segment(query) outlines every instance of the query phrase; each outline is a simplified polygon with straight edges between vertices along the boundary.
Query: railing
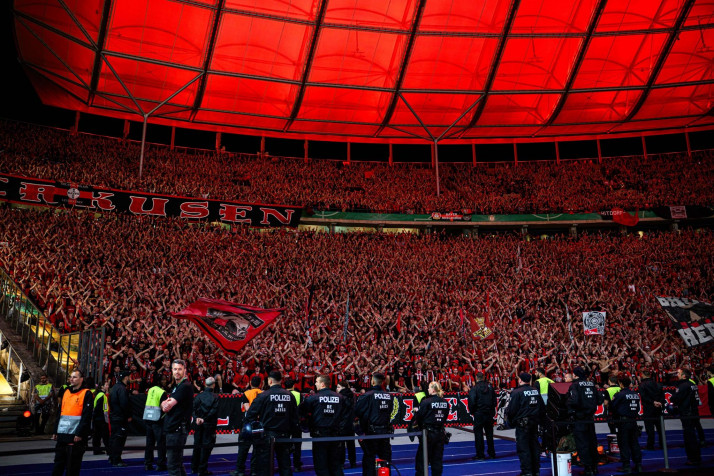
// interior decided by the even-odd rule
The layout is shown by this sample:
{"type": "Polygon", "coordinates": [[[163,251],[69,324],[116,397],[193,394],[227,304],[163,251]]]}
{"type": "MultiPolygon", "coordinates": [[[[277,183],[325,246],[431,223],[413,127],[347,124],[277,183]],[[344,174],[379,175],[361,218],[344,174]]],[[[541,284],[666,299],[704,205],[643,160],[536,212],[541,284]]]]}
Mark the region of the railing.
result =
{"type": "Polygon", "coordinates": [[[30,298],[26,296],[13,280],[4,270],[0,268],[0,314],[20,336],[22,341],[31,352],[36,361],[53,380],[56,384],[61,385],[65,382],[69,371],[77,365],[80,342],[80,333],[66,334],[61,334],[35,305],[30,298]]]}
{"type": "Polygon", "coordinates": [[[26,366],[12,346],[7,338],[0,331],[0,367],[4,381],[0,380],[0,396],[5,397],[11,394],[14,395],[15,400],[21,400],[29,404],[34,391],[35,383],[28,371],[26,366]]]}

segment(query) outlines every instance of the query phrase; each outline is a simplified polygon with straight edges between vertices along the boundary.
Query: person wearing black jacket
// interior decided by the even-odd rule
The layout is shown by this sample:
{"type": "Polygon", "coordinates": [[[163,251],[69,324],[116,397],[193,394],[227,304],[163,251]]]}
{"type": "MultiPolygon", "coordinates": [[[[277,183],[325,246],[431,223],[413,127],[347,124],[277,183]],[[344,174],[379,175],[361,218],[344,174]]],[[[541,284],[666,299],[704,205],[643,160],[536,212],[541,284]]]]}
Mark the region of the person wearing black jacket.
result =
{"type": "Polygon", "coordinates": [[[697,437],[695,421],[699,415],[698,410],[698,387],[690,381],[691,373],[688,369],[678,369],[678,375],[679,381],[677,384],[677,389],[671,398],[672,402],[678,409],[683,430],[684,444],[687,457],[686,465],[693,466],[697,466],[701,464],[701,452],[700,443],[697,437]]]}
{"type": "Polygon", "coordinates": [[[545,406],[539,391],[530,385],[532,375],[524,372],[519,375],[518,380],[519,386],[512,391],[510,400],[507,407],[506,412],[510,426],[516,428],[516,447],[521,469],[521,475],[526,476],[538,475],[540,470],[540,448],[538,442],[538,425],[543,421],[545,414],[545,406]]]}
{"type": "MultiPolygon", "coordinates": [[[[245,416],[245,420],[249,422],[259,421],[264,431],[263,437],[254,441],[254,453],[255,463],[251,459],[251,472],[255,475],[269,475],[271,463],[269,459],[271,438],[290,438],[298,426],[298,415],[295,397],[289,392],[281,387],[282,375],[280,371],[274,370],[269,373],[268,378],[269,389],[259,394],[254,400],[245,416]]],[[[290,464],[290,453],[291,443],[275,443],[274,450],[278,463],[278,471],[281,476],[291,476],[292,472],[290,464]]]]}
{"type": "MultiPolygon", "coordinates": [[[[317,392],[309,396],[300,404],[299,411],[300,417],[305,419],[308,423],[311,437],[315,438],[339,436],[347,423],[345,417],[346,405],[343,396],[329,389],[330,380],[328,376],[321,375],[316,378],[315,385],[317,392]]],[[[344,451],[341,455],[337,452],[340,448],[338,442],[321,442],[315,441],[312,446],[314,467],[315,473],[319,476],[343,476],[344,451]]]]}
{"type": "Polygon", "coordinates": [[[618,430],[617,435],[618,444],[620,451],[620,458],[622,465],[617,472],[626,473],[632,473],[630,465],[631,461],[635,463],[636,467],[635,472],[642,472],[642,455],[638,440],[638,431],[636,419],[639,415],[641,398],[640,394],[629,388],[631,383],[630,377],[622,376],[619,380],[621,390],[615,394],[610,404],[610,411],[618,430]]]}
{"type": "MultiPolygon", "coordinates": [[[[427,457],[433,476],[441,476],[443,472],[443,456],[445,440],[445,432],[444,428],[449,412],[449,404],[443,397],[444,393],[439,383],[434,381],[429,384],[428,391],[429,396],[421,400],[417,411],[414,417],[418,427],[427,431],[427,457]]],[[[424,476],[427,470],[424,466],[423,455],[423,438],[419,435],[419,443],[415,460],[415,476],[424,476]]]]}
{"type": "MultiPolygon", "coordinates": [[[[374,373],[371,378],[372,387],[357,399],[355,406],[355,416],[360,419],[361,426],[366,435],[372,435],[391,434],[393,430],[390,423],[393,406],[393,396],[382,388],[385,378],[383,373],[374,373]]],[[[375,458],[378,457],[391,463],[392,456],[391,445],[389,438],[362,440],[362,447],[363,451],[362,472],[363,476],[374,476],[376,472],[375,463],[375,458]]]]}
{"type": "Polygon", "coordinates": [[[86,448],[91,428],[93,405],[93,397],[91,391],[83,387],[84,376],[80,370],[76,369],[69,374],[70,385],[64,393],[60,414],[53,433],[52,439],[57,441],[52,476],[60,476],[65,473],[69,476],[79,476],[83,455],[86,448]]]}
{"type": "Polygon", "coordinates": [[[594,416],[598,406],[603,403],[603,397],[597,390],[593,382],[587,380],[587,372],[581,367],[575,367],[574,372],[575,378],[569,387],[566,405],[570,417],[574,420],[573,427],[573,434],[579,458],[585,469],[585,475],[589,476],[597,473],[598,458],[597,443],[597,436],[595,431],[594,416]]]}
{"type": "Polygon", "coordinates": [[[644,370],[642,373],[642,379],[638,388],[641,399],[643,411],[644,424],[647,435],[646,450],[654,450],[655,432],[655,428],[658,435],[660,448],[662,445],[662,428],[660,419],[665,403],[664,393],[662,387],[652,377],[650,370],[644,370]]]}
{"type": "Polygon", "coordinates": [[[216,441],[216,433],[218,413],[218,397],[214,394],[215,380],[213,377],[208,377],[205,382],[205,388],[193,401],[194,439],[194,446],[191,464],[192,473],[196,473],[201,476],[213,474],[207,470],[208,461],[216,441]]]}
{"type": "MultiPolygon", "coordinates": [[[[346,409],[345,412],[345,420],[348,422],[343,429],[341,436],[354,436],[354,409],[355,399],[354,394],[346,381],[340,381],[337,385],[336,389],[338,393],[344,397],[346,409]]],[[[344,460],[346,456],[350,464],[350,468],[356,467],[356,449],[354,440],[340,442],[339,456],[344,466],[344,460]]]]}
{"type": "Polygon", "coordinates": [[[184,360],[176,359],[172,363],[171,368],[174,384],[168,397],[160,403],[161,410],[165,413],[164,420],[164,430],[167,453],[167,468],[170,476],[185,476],[186,474],[183,464],[183,455],[192,414],[193,392],[193,387],[186,379],[186,364],[184,360]]]}
{"type": "Polygon", "coordinates": [[[128,465],[122,461],[121,456],[127,439],[129,423],[132,421],[131,412],[131,405],[129,399],[129,394],[126,387],[130,377],[130,372],[123,371],[119,373],[119,380],[111,389],[109,400],[110,430],[109,462],[112,466],[119,467],[124,467],[128,465]]]}
{"type": "Polygon", "coordinates": [[[493,431],[493,419],[497,404],[497,397],[495,391],[490,383],[485,381],[484,374],[479,372],[476,376],[476,384],[470,389],[468,397],[469,408],[474,420],[474,432],[476,456],[473,458],[479,460],[485,459],[484,444],[484,435],[485,433],[488,451],[488,455],[491,459],[496,457],[494,448],[493,431]]]}

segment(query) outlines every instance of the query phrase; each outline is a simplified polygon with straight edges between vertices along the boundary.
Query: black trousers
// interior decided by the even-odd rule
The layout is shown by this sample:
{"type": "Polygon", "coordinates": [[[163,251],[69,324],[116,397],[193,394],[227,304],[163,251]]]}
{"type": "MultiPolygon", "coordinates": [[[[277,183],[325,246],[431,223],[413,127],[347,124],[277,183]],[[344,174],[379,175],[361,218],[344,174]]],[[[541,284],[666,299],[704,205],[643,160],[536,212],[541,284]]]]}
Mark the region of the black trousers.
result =
{"type": "Polygon", "coordinates": [[[112,465],[121,462],[121,456],[126,442],[128,431],[128,423],[124,420],[110,420],[110,436],[109,457],[109,461],[112,465]]]}
{"type": "Polygon", "coordinates": [[[381,439],[376,439],[362,440],[361,446],[363,450],[362,471],[363,476],[375,476],[376,472],[376,457],[391,462],[392,456],[391,443],[389,438],[385,438],[381,439]]]}
{"type": "Polygon", "coordinates": [[[101,452],[101,446],[103,443],[105,451],[109,451],[110,446],[109,439],[109,427],[107,423],[103,420],[94,420],[92,423],[92,446],[94,452],[101,452]]]}
{"type": "Polygon", "coordinates": [[[317,476],[344,476],[343,468],[344,458],[344,451],[340,452],[341,448],[338,442],[313,442],[312,450],[313,454],[314,469],[317,476]]]}
{"type": "Polygon", "coordinates": [[[167,459],[166,442],[163,427],[163,420],[155,421],[157,422],[145,420],[146,434],[146,445],[144,459],[144,465],[154,464],[154,450],[157,449],[157,454],[158,458],[157,462],[158,466],[167,466],[167,459]]]}
{"type": "MultiPolygon", "coordinates": [[[[577,451],[581,462],[586,470],[596,469],[598,462],[597,439],[594,422],[590,422],[584,423],[576,421],[573,426],[573,434],[577,451]]],[[[592,416],[588,417],[576,418],[578,420],[588,419],[592,421],[592,416]]]]}
{"type": "Polygon", "coordinates": [[[692,418],[682,418],[681,421],[683,430],[684,444],[688,461],[696,463],[701,462],[701,453],[700,442],[696,430],[696,420],[692,418]]]}
{"type": "Polygon", "coordinates": [[[79,476],[83,455],[85,451],[85,444],[83,441],[78,443],[67,443],[57,442],[55,452],[54,466],[53,467],[52,476],[61,476],[66,473],[67,476],[79,476]]]}
{"type": "Polygon", "coordinates": [[[535,475],[539,474],[540,468],[540,447],[538,443],[537,423],[531,422],[523,426],[518,425],[515,432],[516,440],[516,449],[520,464],[522,474],[528,474],[535,475]]]}
{"type": "Polygon", "coordinates": [[[35,412],[33,416],[34,429],[36,434],[44,434],[46,425],[49,418],[51,414],[51,407],[48,403],[44,405],[35,405],[35,412]]]}
{"type": "MultiPolygon", "coordinates": [[[[443,460],[444,444],[443,431],[427,431],[427,451],[428,463],[431,468],[431,472],[432,476],[441,476],[443,472],[443,460]]],[[[425,471],[423,459],[423,438],[419,436],[419,443],[415,459],[415,476],[423,476],[428,473],[425,471]]]]}
{"type": "MultiPolygon", "coordinates": [[[[238,439],[238,449],[236,467],[236,471],[240,474],[245,474],[245,470],[247,458],[250,449],[253,444],[252,440],[244,439],[241,432],[238,439]]],[[[251,460],[251,468],[254,464],[255,452],[251,460]]]]}
{"type": "Polygon", "coordinates": [[[661,414],[660,412],[645,412],[644,417],[644,425],[647,436],[646,449],[653,449],[655,440],[655,429],[659,439],[659,446],[662,447],[662,430],[661,421],[659,418],[661,414]]]}
{"type": "Polygon", "coordinates": [[[620,459],[623,465],[624,466],[628,466],[631,461],[639,465],[642,461],[642,455],[638,440],[638,435],[639,431],[635,422],[618,423],[618,430],[617,439],[620,451],[620,459]]]}
{"type": "MultiPolygon", "coordinates": [[[[280,435],[266,431],[266,435],[262,438],[255,440],[253,444],[253,457],[251,460],[251,474],[254,476],[272,476],[271,470],[270,451],[270,441],[271,437],[284,437],[290,435],[280,435]]],[[[290,451],[293,443],[274,443],[274,455],[277,460],[278,472],[280,476],[292,476],[292,470],[290,464],[290,451]]]]}
{"type": "Polygon", "coordinates": [[[488,451],[488,455],[493,458],[495,458],[494,442],[493,437],[493,417],[488,415],[474,414],[474,432],[476,456],[480,458],[485,458],[484,445],[484,434],[485,434],[488,451]]]}
{"type": "Polygon", "coordinates": [[[216,424],[205,424],[194,426],[194,448],[192,454],[191,467],[192,473],[197,473],[200,475],[206,474],[207,470],[208,461],[216,442],[216,424]]]}
{"type": "MultiPolygon", "coordinates": [[[[293,467],[296,468],[300,468],[302,465],[301,454],[301,450],[302,442],[297,442],[292,444],[291,453],[292,451],[293,467]]],[[[302,431],[297,431],[292,434],[292,438],[302,438],[302,431]]]]}
{"type": "MultiPolygon", "coordinates": [[[[344,460],[347,459],[350,463],[353,468],[356,464],[356,449],[355,440],[349,440],[338,443],[340,448],[338,456],[342,462],[344,467],[344,460]]],[[[348,432],[342,436],[354,436],[354,432],[348,432]]]]}
{"type": "Polygon", "coordinates": [[[165,434],[167,457],[167,464],[168,474],[171,476],[186,476],[186,472],[183,463],[183,456],[188,432],[186,427],[182,427],[175,431],[166,431],[165,434]]]}

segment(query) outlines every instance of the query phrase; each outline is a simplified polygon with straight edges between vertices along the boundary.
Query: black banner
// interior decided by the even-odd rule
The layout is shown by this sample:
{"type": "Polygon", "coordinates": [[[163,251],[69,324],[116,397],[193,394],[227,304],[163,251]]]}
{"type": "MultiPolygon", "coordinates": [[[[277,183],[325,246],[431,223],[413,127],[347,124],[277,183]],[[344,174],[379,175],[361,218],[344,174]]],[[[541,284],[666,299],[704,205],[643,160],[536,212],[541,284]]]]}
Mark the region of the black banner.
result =
{"type": "Polygon", "coordinates": [[[681,206],[662,206],[653,208],[652,211],[658,216],[665,219],[685,219],[704,218],[712,216],[714,212],[711,208],[703,206],[681,206]]]}
{"type": "Polygon", "coordinates": [[[180,217],[184,219],[249,225],[255,227],[298,226],[303,208],[202,199],[148,193],[116,190],[94,187],[0,174],[0,200],[27,205],[80,208],[100,212],[120,212],[140,216],[180,217]]]}
{"type": "Polygon", "coordinates": [[[683,298],[665,297],[657,297],[658,302],[669,316],[678,332],[688,347],[693,347],[714,342],[714,306],[708,303],[683,298]]]}

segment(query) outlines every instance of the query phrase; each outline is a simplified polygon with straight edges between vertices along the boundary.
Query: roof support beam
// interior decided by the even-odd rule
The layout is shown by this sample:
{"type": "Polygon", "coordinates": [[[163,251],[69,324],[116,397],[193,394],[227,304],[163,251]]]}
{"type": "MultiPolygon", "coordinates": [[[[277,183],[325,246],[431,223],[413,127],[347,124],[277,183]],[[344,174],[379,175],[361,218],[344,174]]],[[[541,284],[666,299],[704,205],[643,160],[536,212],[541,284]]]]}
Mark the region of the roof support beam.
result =
{"type": "Polygon", "coordinates": [[[225,0],[219,0],[216,10],[214,12],[214,19],[210,38],[203,68],[203,74],[199,84],[190,116],[190,121],[193,121],[202,103],[205,92],[208,76],[209,69],[215,49],[215,45],[223,9],[225,4],[225,0]]]}
{"type": "Polygon", "coordinates": [[[329,0],[321,0],[317,16],[315,22],[314,29],[310,43],[304,69],[299,88],[291,113],[283,129],[284,132],[289,130],[300,110],[304,97],[314,58],[327,6],[329,0]]]}
{"type": "Polygon", "coordinates": [[[112,4],[112,0],[105,0],[97,43],[97,50],[95,54],[95,58],[92,72],[88,102],[90,104],[92,104],[96,93],[99,81],[104,47],[106,42],[107,30],[112,4]]]}
{"type": "Polygon", "coordinates": [[[568,98],[570,91],[579,71],[591,41],[593,33],[606,6],[608,0],[599,0],[592,16],[584,39],[582,43],[574,64],[566,83],[564,92],[560,97],[556,106],[544,126],[551,126],[560,113],[568,98]]]}
{"type": "Polygon", "coordinates": [[[630,122],[637,114],[646,101],[653,86],[674,44],[678,37],[682,27],[695,1],[696,0],[688,0],[683,5],[676,21],[674,27],[670,33],[664,46],[651,73],[645,88],[634,107],[622,122],[630,122]]]}
{"type": "MultiPolygon", "coordinates": [[[[375,137],[379,136],[383,130],[390,122],[400,97],[408,105],[401,93],[402,86],[413,48],[416,39],[416,35],[419,27],[425,6],[427,0],[420,0],[416,8],[413,19],[409,37],[402,59],[397,79],[390,103],[380,126],[374,134],[375,137]]],[[[417,117],[416,113],[412,109],[412,113],[417,117]]]]}
{"type": "Polygon", "coordinates": [[[468,125],[462,133],[476,125],[486,105],[488,97],[504,52],[508,37],[516,15],[520,5],[520,0],[512,0],[507,19],[504,25],[503,31],[501,36],[492,62],[487,80],[484,86],[484,94],[468,125]]]}

